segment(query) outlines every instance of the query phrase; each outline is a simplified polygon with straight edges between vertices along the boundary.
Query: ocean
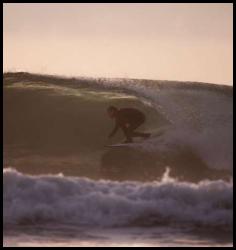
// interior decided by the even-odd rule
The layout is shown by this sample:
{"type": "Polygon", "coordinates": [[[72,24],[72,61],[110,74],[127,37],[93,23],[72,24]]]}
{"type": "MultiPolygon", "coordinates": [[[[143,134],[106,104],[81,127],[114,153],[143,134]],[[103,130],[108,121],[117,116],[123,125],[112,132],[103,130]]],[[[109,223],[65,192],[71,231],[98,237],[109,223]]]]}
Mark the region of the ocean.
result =
{"type": "Polygon", "coordinates": [[[158,246],[233,246],[233,241],[233,89],[229,86],[192,82],[161,81],[137,79],[70,77],[43,75],[18,72],[4,74],[3,89],[3,233],[4,246],[116,246],[121,247],[158,246]],[[108,136],[115,124],[107,115],[107,107],[111,105],[121,108],[130,107],[140,109],[146,116],[146,123],[140,127],[140,131],[148,131],[153,135],[147,140],[138,140],[132,145],[116,148],[109,148],[105,145],[119,143],[125,138],[120,130],[111,140],[108,136]]]}

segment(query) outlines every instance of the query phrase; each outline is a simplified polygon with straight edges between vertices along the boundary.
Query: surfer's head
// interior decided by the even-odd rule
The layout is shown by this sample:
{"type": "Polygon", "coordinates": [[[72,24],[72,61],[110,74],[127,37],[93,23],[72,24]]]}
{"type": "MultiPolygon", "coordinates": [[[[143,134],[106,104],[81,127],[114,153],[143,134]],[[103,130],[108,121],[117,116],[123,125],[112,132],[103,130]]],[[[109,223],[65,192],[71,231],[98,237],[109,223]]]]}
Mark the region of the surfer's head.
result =
{"type": "Polygon", "coordinates": [[[114,118],[118,110],[117,108],[113,106],[109,106],[107,110],[107,112],[110,118],[114,118]]]}

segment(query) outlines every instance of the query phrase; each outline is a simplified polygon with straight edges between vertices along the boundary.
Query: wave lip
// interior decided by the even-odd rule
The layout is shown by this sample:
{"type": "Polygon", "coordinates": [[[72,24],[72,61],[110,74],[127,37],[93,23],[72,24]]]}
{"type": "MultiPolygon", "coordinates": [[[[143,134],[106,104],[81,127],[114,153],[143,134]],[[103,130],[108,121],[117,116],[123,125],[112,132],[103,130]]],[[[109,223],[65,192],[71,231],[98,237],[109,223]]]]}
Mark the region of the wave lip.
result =
{"type": "Polygon", "coordinates": [[[137,182],[119,182],[99,180],[95,181],[86,178],[70,177],[65,177],[62,175],[32,176],[22,174],[13,169],[8,168],[4,170],[3,209],[4,221],[4,225],[13,224],[52,223],[67,223],[79,225],[110,227],[119,226],[134,226],[169,224],[188,224],[192,226],[222,227],[232,229],[233,213],[232,209],[233,205],[232,182],[226,182],[221,180],[215,181],[202,181],[197,184],[182,182],[169,178],[167,173],[161,181],[145,183],[137,182]]]}

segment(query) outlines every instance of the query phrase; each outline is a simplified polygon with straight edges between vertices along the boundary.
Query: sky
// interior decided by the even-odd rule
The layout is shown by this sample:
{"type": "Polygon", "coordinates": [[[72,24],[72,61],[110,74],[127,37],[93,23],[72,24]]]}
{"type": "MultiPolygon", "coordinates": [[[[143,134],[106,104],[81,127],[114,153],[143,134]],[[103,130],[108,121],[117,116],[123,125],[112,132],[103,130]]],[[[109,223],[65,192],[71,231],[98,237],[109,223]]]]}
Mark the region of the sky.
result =
{"type": "Polygon", "coordinates": [[[108,77],[121,77],[163,80],[194,81],[233,85],[233,3],[176,3],[103,3],[47,3],[4,3],[3,10],[3,71],[26,71],[35,73],[52,74],[71,76],[108,77]]]}

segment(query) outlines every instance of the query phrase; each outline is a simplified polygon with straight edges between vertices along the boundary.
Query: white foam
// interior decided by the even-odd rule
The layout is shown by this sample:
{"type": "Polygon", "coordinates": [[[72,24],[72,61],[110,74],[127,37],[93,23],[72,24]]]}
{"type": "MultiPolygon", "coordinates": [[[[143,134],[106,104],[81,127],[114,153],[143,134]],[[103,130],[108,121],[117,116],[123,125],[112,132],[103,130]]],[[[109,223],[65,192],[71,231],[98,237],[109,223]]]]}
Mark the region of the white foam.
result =
{"type": "Polygon", "coordinates": [[[4,170],[3,205],[4,224],[13,223],[43,223],[47,222],[66,223],[71,223],[77,225],[100,226],[124,226],[149,224],[152,225],[157,225],[161,223],[187,223],[191,225],[232,227],[233,218],[233,209],[232,182],[216,181],[203,181],[197,184],[182,182],[169,178],[167,171],[161,182],[151,182],[147,183],[133,182],[94,181],[86,178],[66,177],[62,175],[36,176],[24,175],[11,168],[4,170]]]}

